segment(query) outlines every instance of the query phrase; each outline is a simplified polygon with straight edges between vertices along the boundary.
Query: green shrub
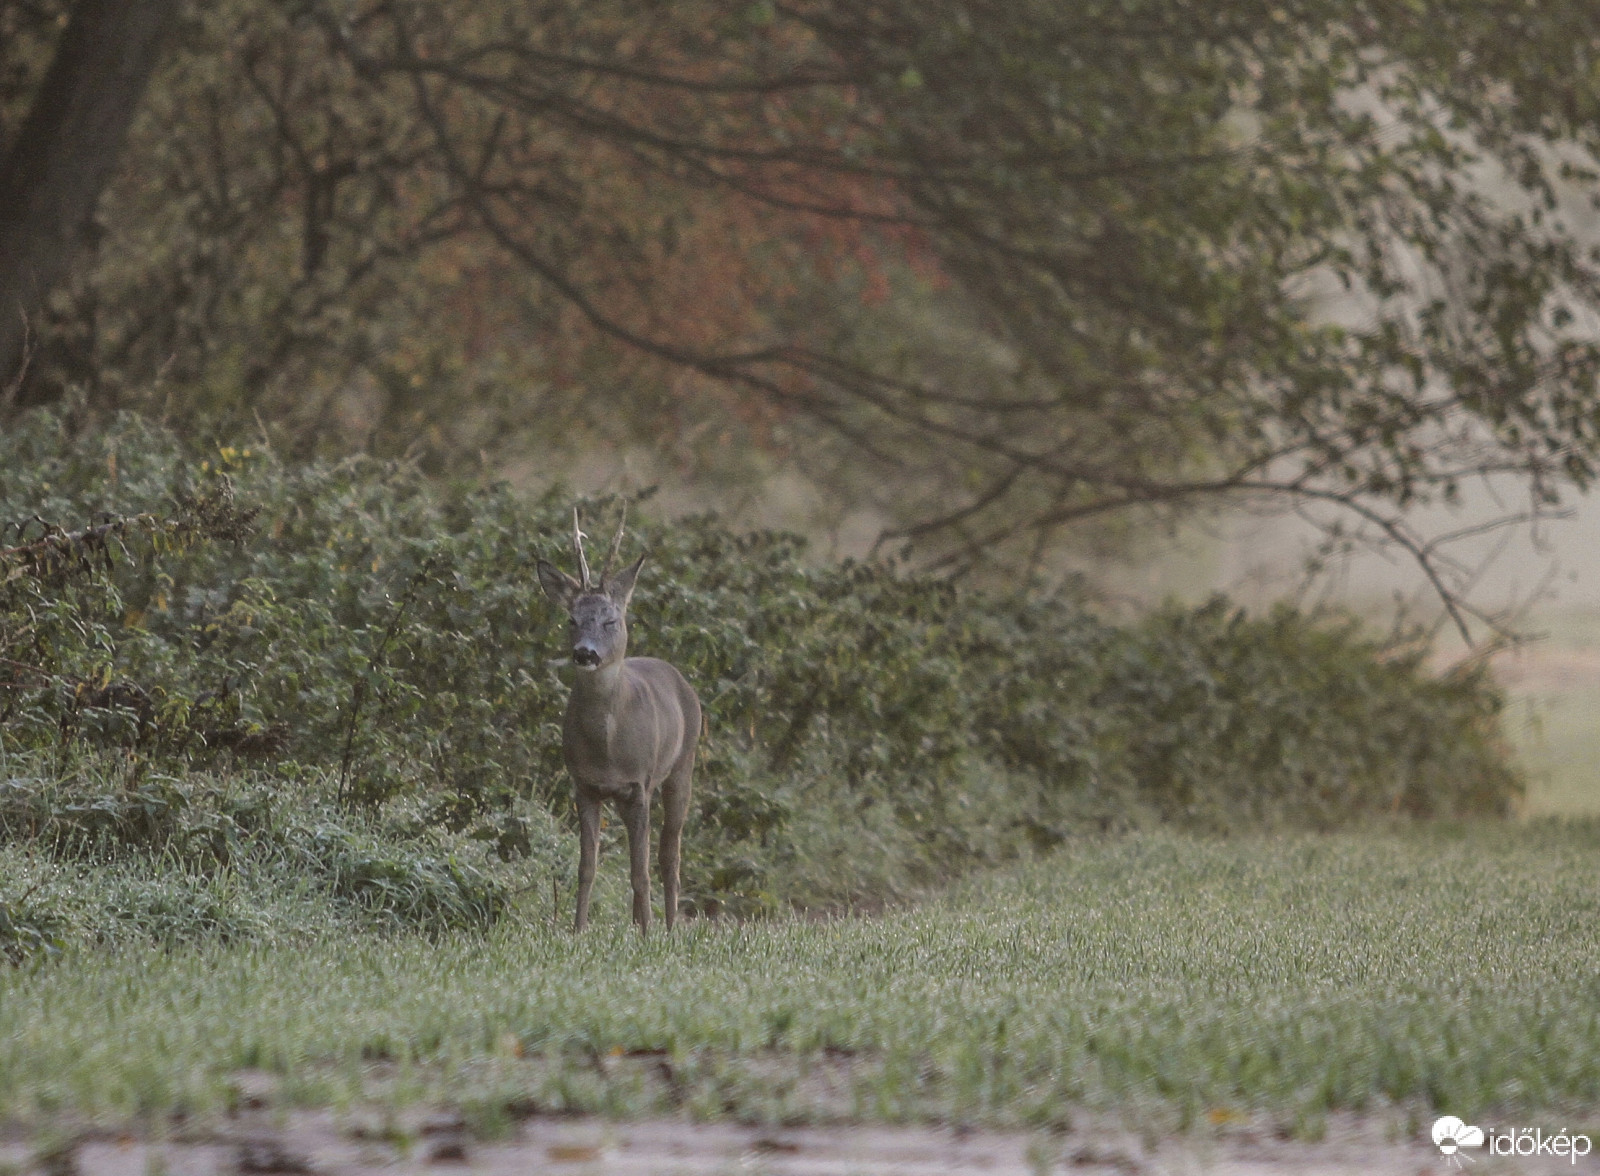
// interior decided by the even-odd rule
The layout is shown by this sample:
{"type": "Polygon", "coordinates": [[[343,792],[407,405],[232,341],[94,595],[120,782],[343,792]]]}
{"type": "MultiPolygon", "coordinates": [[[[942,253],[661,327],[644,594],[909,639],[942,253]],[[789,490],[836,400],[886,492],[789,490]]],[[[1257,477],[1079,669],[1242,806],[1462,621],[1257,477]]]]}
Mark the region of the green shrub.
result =
{"type": "Polygon", "coordinates": [[[1283,606],[1255,619],[1217,599],[1194,611],[1169,610],[1132,629],[1096,700],[1136,727],[1127,747],[1129,769],[1152,808],[1167,820],[1222,828],[1267,822],[1327,829],[1364,813],[1432,817],[1507,814],[1522,790],[1498,726],[1503,700],[1482,661],[1440,677],[1428,671],[1425,646],[1415,642],[1388,648],[1364,636],[1357,620],[1308,616],[1283,606]]]}
{"type": "MultiPolygon", "coordinates": [[[[9,521],[0,574],[0,753],[26,753],[38,778],[0,782],[0,835],[79,861],[165,853],[200,873],[228,868],[242,851],[302,856],[331,898],[402,926],[482,924],[506,907],[498,863],[563,869],[572,808],[559,754],[564,699],[562,629],[531,574],[539,554],[566,562],[571,500],[558,491],[532,503],[505,487],[441,487],[406,465],[362,459],[295,466],[248,446],[195,455],[162,430],[130,416],[104,432],[75,436],[58,417],[36,413],[0,441],[0,522],[9,521]],[[318,798],[338,834],[291,833],[267,795],[318,798]],[[99,790],[70,783],[75,756],[98,756],[99,790]],[[461,846],[414,855],[416,841],[437,835],[461,846]]],[[[1220,601],[1117,628],[1067,600],[987,596],[876,564],[808,565],[796,536],[731,533],[707,517],[664,526],[644,520],[629,539],[652,553],[633,610],[633,650],[674,660],[698,687],[708,716],[685,866],[686,900],[703,911],[759,912],[783,903],[879,902],[959,871],[1060,842],[1075,831],[1165,821],[1222,829],[1265,823],[1323,827],[1369,816],[1505,814],[1521,788],[1498,737],[1499,694],[1484,670],[1432,677],[1419,650],[1382,648],[1350,621],[1281,609],[1254,619],[1220,601]]],[[[615,503],[585,506],[597,533],[615,503]]]]}

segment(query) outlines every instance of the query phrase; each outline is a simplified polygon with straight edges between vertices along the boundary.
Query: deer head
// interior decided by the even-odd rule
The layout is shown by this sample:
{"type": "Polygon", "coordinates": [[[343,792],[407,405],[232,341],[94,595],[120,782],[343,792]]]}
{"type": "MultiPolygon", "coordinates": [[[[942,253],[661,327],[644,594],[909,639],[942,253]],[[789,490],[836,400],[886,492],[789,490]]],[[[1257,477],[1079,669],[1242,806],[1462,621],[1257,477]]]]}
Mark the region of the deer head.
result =
{"type": "Polygon", "coordinates": [[[592,582],[577,511],[574,507],[573,538],[574,553],[581,578],[576,580],[542,558],[537,562],[537,576],[545,593],[568,612],[572,662],[581,671],[594,671],[621,662],[626,656],[627,636],[626,609],[645,556],[641,555],[632,565],[612,575],[610,569],[619,552],[624,534],[626,503],[623,515],[596,584],[592,582]]]}

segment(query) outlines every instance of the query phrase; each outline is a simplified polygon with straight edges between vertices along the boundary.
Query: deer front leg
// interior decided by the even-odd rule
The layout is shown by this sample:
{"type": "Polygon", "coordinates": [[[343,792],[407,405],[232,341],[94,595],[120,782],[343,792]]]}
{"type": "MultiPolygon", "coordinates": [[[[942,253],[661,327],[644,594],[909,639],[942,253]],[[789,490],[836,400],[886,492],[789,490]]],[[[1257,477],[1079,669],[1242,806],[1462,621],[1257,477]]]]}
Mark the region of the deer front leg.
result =
{"type": "Polygon", "coordinates": [[[636,786],[634,797],[620,804],[628,836],[630,853],[630,876],[633,900],[633,919],[643,934],[648,932],[651,920],[651,887],[649,873],[650,793],[645,786],[636,786]]]}
{"type": "Polygon", "coordinates": [[[601,801],[580,791],[576,795],[580,825],[580,859],[578,873],[578,894],[574,930],[581,933],[587,925],[591,892],[596,872],[601,814],[601,801]]]}

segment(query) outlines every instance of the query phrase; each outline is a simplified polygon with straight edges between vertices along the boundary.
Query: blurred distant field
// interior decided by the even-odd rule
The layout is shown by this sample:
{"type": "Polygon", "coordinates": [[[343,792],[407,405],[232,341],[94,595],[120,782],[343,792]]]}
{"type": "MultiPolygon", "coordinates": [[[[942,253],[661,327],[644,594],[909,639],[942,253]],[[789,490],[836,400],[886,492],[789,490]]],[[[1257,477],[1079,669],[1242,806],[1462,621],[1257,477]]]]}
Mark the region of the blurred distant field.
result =
{"type": "MultiPolygon", "coordinates": [[[[1524,815],[1600,815],[1600,543],[1600,497],[1572,500],[1568,517],[1543,523],[1536,532],[1520,526],[1458,543],[1451,554],[1473,573],[1469,597],[1475,606],[1503,617],[1528,641],[1495,657],[1494,666],[1509,695],[1505,728],[1529,777],[1524,815]]],[[[1152,553],[1154,557],[1135,574],[1124,574],[1114,587],[1145,607],[1167,595],[1192,602],[1218,590],[1258,610],[1281,598],[1351,608],[1372,618],[1379,632],[1388,627],[1398,600],[1417,621],[1428,623],[1440,615],[1439,603],[1409,559],[1394,552],[1359,551],[1308,583],[1303,566],[1314,551],[1316,536],[1303,522],[1279,515],[1255,517],[1236,513],[1197,526],[1152,553]]],[[[1421,510],[1415,519],[1420,532],[1436,535],[1504,514],[1515,495],[1493,496],[1481,488],[1467,494],[1461,511],[1421,510]]],[[[1439,625],[1437,664],[1448,667],[1466,652],[1448,624],[1439,625]]]]}
{"type": "Polygon", "coordinates": [[[1501,654],[1495,666],[1511,697],[1507,728],[1529,772],[1528,815],[1600,813],[1600,606],[1575,606],[1543,612],[1532,627],[1542,637],[1522,648],[1501,654]]]}

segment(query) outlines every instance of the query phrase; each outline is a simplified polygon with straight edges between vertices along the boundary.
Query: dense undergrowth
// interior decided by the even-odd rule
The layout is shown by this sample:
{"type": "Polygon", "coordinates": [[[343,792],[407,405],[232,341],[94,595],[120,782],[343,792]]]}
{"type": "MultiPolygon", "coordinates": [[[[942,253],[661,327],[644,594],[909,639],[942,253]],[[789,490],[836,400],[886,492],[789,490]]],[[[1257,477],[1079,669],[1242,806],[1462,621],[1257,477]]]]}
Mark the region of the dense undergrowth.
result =
{"type": "MultiPolygon", "coordinates": [[[[251,447],[192,452],[168,432],[133,418],[78,436],[58,416],[34,414],[0,443],[0,949],[23,956],[72,938],[248,936],[298,924],[292,912],[429,930],[491,922],[520,888],[543,890],[570,870],[571,803],[559,756],[564,633],[532,578],[539,554],[566,562],[571,500],[559,492],[533,503],[505,488],[441,487],[404,465],[366,460],[293,466],[251,447]]],[[[651,552],[632,610],[632,650],[673,659],[697,686],[709,716],[685,857],[686,902],[701,913],[882,901],[969,869],[1054,845],[1077,832],[1161,822],[1218,830],[1267,825],[1324,828],[1370,817],[1505,814],[1521,790],[1498,733],[1499,694],[1482,668],[1434,677],[1420,645],[1380,648],[1350,620],[1281,610],[1251,618],[1222,600],[1114,627],[1070,600],[971,592],[879,565],[809,566],[795,536],[733,533],[706,517],[664,526],[641,520],[628,542],[651,552]]]]}

